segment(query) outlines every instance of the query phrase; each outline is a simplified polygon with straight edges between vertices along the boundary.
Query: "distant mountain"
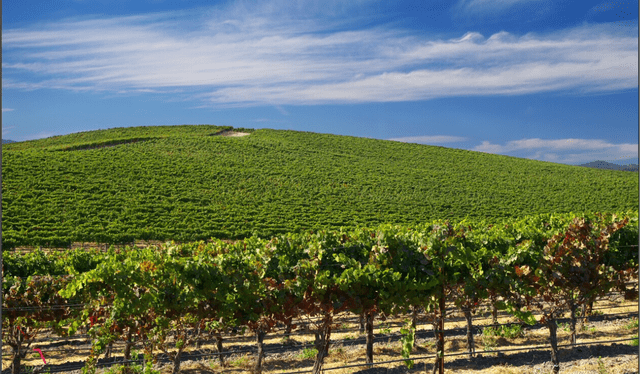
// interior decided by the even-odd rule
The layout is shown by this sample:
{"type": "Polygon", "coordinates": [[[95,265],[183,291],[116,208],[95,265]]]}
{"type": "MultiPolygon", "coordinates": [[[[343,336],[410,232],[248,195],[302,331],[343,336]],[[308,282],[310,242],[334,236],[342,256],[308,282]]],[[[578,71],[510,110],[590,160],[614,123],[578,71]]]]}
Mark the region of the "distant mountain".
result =
{"type": "Polygon", "coordinates": [[[6,139],[2,139],[2,144],[14,143],[17,142],[12,140],[6,139]]]}
{"type": "Polygon", "coordinates": [[[631,165],[627,165],[621,170],[626,171],[639,172],[639,165],[637,164],[629,164],[631,165]]]}
{"type": "Polygon", "coordinates": [[[589,163],[578,165],[579,166],[594,168],[601,169],[616,170],[627,171],[631,171],[638,172],[638,164],[620,165],[615,164],[604,161],[594,161],[589,163]]]}

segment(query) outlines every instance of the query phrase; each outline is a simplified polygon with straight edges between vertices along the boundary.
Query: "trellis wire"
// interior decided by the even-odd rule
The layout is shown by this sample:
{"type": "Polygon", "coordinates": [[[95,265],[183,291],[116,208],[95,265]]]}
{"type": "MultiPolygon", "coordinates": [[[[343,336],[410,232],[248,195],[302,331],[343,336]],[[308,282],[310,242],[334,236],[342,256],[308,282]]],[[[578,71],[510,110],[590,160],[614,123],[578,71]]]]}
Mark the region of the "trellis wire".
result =
{"type": "MultiPolygon", "coordinates": [[[[222,355],[227,356],[232,354],[253,353],[255,349],[253,346],[252,349],[235,351],[215,352],[189,355],[189,358],[197,358],[212,357],[222,355]]],[[[583,345],[603,344],[637,340],[636,338],[629,338],[627,339],[613,340],[561,345],[557,347],[563,347],[583,345]]],[[[524,350],[536,350],[549,349],[545,346],[536,346],[536,347],[493,350],[484,352],[488,354],[502,352],[506,352],[524,350]]],[[[322,370],[332,370],[359,366],[376,365],[387,363],[400,362],[408,359],[400,359],[375,363],[373,364],[357,364],[341,367],[327,368],[322,370]]],[[[129,362],[139,362],[140,360],[129,360],[117,361],[106,363],[97,364],[97,366],[110,366],[117,365],[129,362]]],[[[289,350],[283,344],[282,348],[270,349],[264,351],[265,354],[285,351],[289,350]]],[[[446,354],[443,357],[449,357],[470,354],[467,352],[458,352],[460,353],[446,354]]],[[[395,334],[392,336],[387,335],[382,337],[374,338],[374,341],[399,336],[395,334]]],[[[415,360],[431,358],[436,356],[428,356],[409,358],[411,360],[415,360]]],[[[295,347],[300,348],[314,346],[313,342],[300,346],[295,347]]],[[[158,361],[167,362],[171,362],[170,358],[164,359],[158,359],[158,361]]],[[[344,342],[344,338],[333,343],[344,342]]],[[[78,351],[81,349],[70,349],[73,351],[78,351]]],[[[303,371],[298,373],[305,373],[310,371],[303,371]]],[[[354,340],[352,345],[357,345],[354,340]]],[[[53,372],[61,372],[62,370],[58,371],[54,370],[53,372]]],[[[615,313],[607,316],[616,315],[615,313]]],[[[456,329],[465,329],[463,328],[453,328],[456,329]]],[[[160,355],[166,356],[164,353],[160,355]]],[[[519,324],[517,323],[509,323],[512,324],[519,324]]],[[[427,331],[422,332],[427,334],[427,331]]],[[[444,331],[451,331],[451,329],[444,331]]],[[[295,374],[293,373],[286,373],[289,374],[295,374]]],[[[83,365],[78,368],[85,366],[83,365]]],[[[434,332],[430,330],[429,332],[434,332]]]]}
{"type": "MultiPolygon", "coordinates": [[[[500,326],[523,325],[523,322],[505,322],[507,323],[472,325],[474,330],[489,328],[496,326],[500,326]]],[[[586,316],[587,320],[594,318],[603,318],[612,316],[636,314],[639,311],[624,312],[601,315],[586,316]]],[[[229,337],[223,340],[228,343],[255,339],[251,334],[246,336],[240,336],[229,339],[229,337]]],[[[42,342],[59,341],[70,340],[62,336],[61,338],[53,338],[38,340],[31,343],[42,342]]],[[[390,334],[384,334],[373,339],[383,340],[387,338],[391,338],[399,336],[397,332],[390,334]]],[[[463,326],[445,329],[444,332],[450,332],[462,330],[466,330],[467,326],[463,326]]],[[[72,350],[90,350],[90,348],[68,348],[70,349],[46,350],[49,352],[72,350]]],[[[416,328],[416,334],[423,334],[440,331],[432,329],[417,331],[416,328]]],[[[287,335],[281,334],[269,334],[268,337],[272,339],[283,338],[287,335]]],[[[207,343],[214,342],[214,339],[195,340],[193,343],[207,343]]],[[[527,325],[527,327],[545,328],[537,322],[535,325],[527,325]]],[[[416,326],[432,325],[431,322],[416,323],[416,326]]],[[[346,339],[335,340],[336,342],[341,341],[354,341],[362,338],[346,339]]],[[[356,329],[337,330],[334,332],[346,332],[360,330],[356,329]]],[[[295,332],[295,335],[308,335],[306,331],[295,332]]],[[[568,316],[563,318],[558,318],[557,321],[564,321],[569,319],[568,316]]],[[[116,347],[127,343],[123,341],[118,341],[116,347]]],[[[631,306],[621,306],[618,308],[627,307],[631,306]]],[[[86,344],[91,344],[89,339],[86,344]]],[[[583,317],[577,317],[578,321],[583,317]]],[[[378,331],[383,328],[377,327],[378,331]]],[[[290,335],[294,335],[293,331],[290,335]]],[[[140,342],[134,342],[134,344],[139,343],[140,342]]]]}

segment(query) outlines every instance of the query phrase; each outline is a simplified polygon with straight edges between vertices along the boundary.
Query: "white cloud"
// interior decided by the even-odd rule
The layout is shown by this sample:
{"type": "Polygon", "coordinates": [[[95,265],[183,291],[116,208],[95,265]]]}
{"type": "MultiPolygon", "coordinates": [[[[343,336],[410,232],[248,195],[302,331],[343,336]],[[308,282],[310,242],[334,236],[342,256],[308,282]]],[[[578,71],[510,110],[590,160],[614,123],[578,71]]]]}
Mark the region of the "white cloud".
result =
{"type": "Polygon", "coordinates": [[[604,140],[596,139],[575,139],[573,138],[552,140],[548,139],[530,138],[507,142],[505,145],[495,144],[485,141],[470,150],[487,153],[511,155],[532,159],[569,164],[585,163],[598,160],[638,159],[638,144],[624,143],[615,144],[604,140]]]}
{"type": "MultiPolygon", "coordinates": [[[[247,2],[237,2],[226,8],[204,8],[194,12],[172,12],[103,19],[69,20],[36,27],[3,30],[3,88],[30,90],[48,88],[81,91],[108,91],[114,93],[152,93],[162,94],[179,89],[211,106],[283,105],[407,101],[465,95],[510,95],[565,90],[581,93],[637,89],[638,69],[637,29],[608,25],[588,25],[543,35],[529,34],[519,36],[503,31],[487,37],[473,31],[449,40],[433,39],[385,26],[346,28],[363,20],[350,16],[358,3],[334,1],[327,2],[274,0],[257,5],[247,2]]],[[[517,3],[502,0],[500,5],[517,3]]],[[[483,4],[479,0],[464,4],[483,4]]]]}
{"type": "Polygon", "coordinates": [[[12,111],[15,109],[9,108],[2,108],[2,112],[7,112],[12,111]]]}
{"type": "Polygon", "coordinates": [[[439,136],[424,136],[404,137],[388,139],[389,140],[403,142],[411,143],[428,144],[437,144],[459,142],[465,141],[468,139],[464,137],[452,136],[445,136],[441,135],[439,136]]]}
{"type": "Polygon", "coordinates": [[[503,147],[499,145],[495,144],[491,144],[491,143],[487,141],[483,141],[481,145],[477,146],[471,150],[480,152],[498,154],[503,153],[503,147]]]}

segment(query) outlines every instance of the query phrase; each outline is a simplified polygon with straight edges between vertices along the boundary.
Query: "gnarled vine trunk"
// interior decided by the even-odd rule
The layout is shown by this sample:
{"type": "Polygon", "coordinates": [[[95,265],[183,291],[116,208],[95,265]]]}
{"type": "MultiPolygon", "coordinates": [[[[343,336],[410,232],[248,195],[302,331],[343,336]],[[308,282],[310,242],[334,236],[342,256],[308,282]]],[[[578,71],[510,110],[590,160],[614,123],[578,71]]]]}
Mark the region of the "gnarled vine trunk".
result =
{"type": "Polygon", "coordinates": [[[179,348],[175,355],[173,359],[173,367],[172,374],[177,374],[180,372],[181,360],[181,355],[184,349],[184,345],[183,347],[179,348]]]}
{"type": "Polygon", "coordinates": [[[125,366],[129,366],[130,364],[128,361],[130,360],[131,352],[131,348],[133,344],[132,339],[132,329],[130,326],[127,331],[126,339],[125,343],[124,356],[125,366]]]}
{"type": "Polygon", "coordinates": [[[288,317],[285,321],[285,329],[284,338],[288,340],[290,337],[292,329],[292,317],[288,317]]]}
{"type": "Polygon", "coordinates": [[[154,367],[152,366],[157,363],[157,358],[154,354],[154,350],[156,347],[155,342],[151,339],[144,339],[143,342],[144,355],[143,356],[143,373],[148,373],[150,368],[154,367]]]}
{"type": "Polygon", "coordinates": [[[195,342],[195,347],[196,349],[200,349],[201,347],[201,342],[200,338],[202,331],[201,324],[197,324],[199,325],[196,328],[195,336],[197,336],[198,337],[196,341],[195,342]]]}
{"type": "Polygon", "coordinates": [[[471,309],[467,307],[466,306],[463,310],[467,325],[467,342],[469,354],[469,358],[472,358],[475,353],[474,341],[473,336],[473,331],[472,318],[471,309]]]}
{"type": "Polygon", "coordinates": [[[224,362],[223,343],[223,338],[220,332],[218,332],[215,337],[216,341],[216,347],[219,354],[219,360],[221,367],[224,367],[225,363],[224,362]]]}
{"type": "Polygon", "coordinates": [[[572,300],[571,299],[569,303],[570,313],[570,320],[571,344],[575,345],[577,342],[576,321],[577,323],[577,311],[578,305],[572,300]]]}
{"type": "Polygon", "coordinates": [[[193,343],[197,339],[199,338],[199,332],[195,335],[190,334],[186,329],[180,329],[175,332],[175,345],[177,349],[176,353],[168,351],[165,347],[165,341],[161,341],[159,345],[159,349],[172,360],[173,366],[172,370],[172,374],[177,374],[180,372],[181,362],[181,356],[186,347],[193,343]]]}
{"type": "Polygon", "coordinates": [[[581,331],[584,325],[585,324],[586,324],[588,315],[591,315],[593,303],[593,300],[582,305],[581,312],[580,324],[579,328],[581,331]]]}
{"type": "Polygon", "coordinates": [[[366,364],[373,364],[373,343],[374,341],[373,328],[374,312],[370,311],[366,313],[366,364]]]}
{"type": "Polygon", "coordinates": [[[23,334],[19,327],[15,328],[11,325],[11,327],[4,334],[10,334],[10,341],[6,343],[11,347],[12,359],[11,370],[11,374],[19,374],[20,372],[21,361],[25,358],[32,342],[26,339],[25,339],[23,334]]]}
{"type": "Polygon", "coordinates": [[[263,343],[266,332],[259,328],[255,333],[256,337],[256,341],[258,350],[257,355],[256,362],[251,373],[256,374],[261,374],[262,370],[262,361],[264,357],[264,343],[263,343]]]}
{"type": "Polygon", "coordinates": [[[22,359],[19,346],[17,346],[11,345],[12,351],[12,357],[11,374],[19,374],[20,372],[21,359],[22,359]]]}
{"type": "Polygon", "coordinates": [[[495,296],[491,296],[491,304],[492,312],[491,310],[492,318],[492,322],[493,328],[497,330],[498,328],[498,316],[497,318],[498,312],[497,305],[497,301],[495,296]]]}
{"type": "Polygon", "coordinates": [[[444,349],[443,348],[440,343],[439,337],[439,333],[438,331],[440,326],[439,319],[436,314],[436,317],[432,324],[434,333],[434,337],[436,342],[435,347],[436,352],[436,356],[432,373],[435,374],[437,373],[439,369],[440,361],[438,354],[440,352],[444,349]]]}
{"type": "MultiPolygon", "coordinates": [[[[434,323],[434,331],[436,331],[436,355],[433,372],[434,374],[437,372],[443,374],[444,372],[444,325],[445,305],[445,301],[444,296],[441,296],[439,306],[439,310],[435,312],[436,316],[434,323]]],[[[442,294],[444,295],[444,289],[442,294]]]]}
{"type": "Polygon", "coordinates": [[[549,328],[551,351],[551,360],[553,364],[553,373],[556,374],[559,372],[559,362],[557,354],[558,354],[557,341],[557,326],[555,318],[552,315],[551,318],[547,319],[547,327],[549,328]]]}
{"type": "Polygon", "coordinates": [[[320,374],[324,362],[324,358],[328,355],[329,345],[330,345],[331,325],[333,321],[332,315],[330,313],[325,315],[323,318],[321,327],[317,334],[316,348],[318,352],[316,357],[312,371],[312,374],[320,374]]]}
{"type": "Polygon", "coordinates": [[[113,342],[109,342],[109,343],[105,351],[104,357],[102,358],[106,359],[110,358],[113,347],[113,342]]]}

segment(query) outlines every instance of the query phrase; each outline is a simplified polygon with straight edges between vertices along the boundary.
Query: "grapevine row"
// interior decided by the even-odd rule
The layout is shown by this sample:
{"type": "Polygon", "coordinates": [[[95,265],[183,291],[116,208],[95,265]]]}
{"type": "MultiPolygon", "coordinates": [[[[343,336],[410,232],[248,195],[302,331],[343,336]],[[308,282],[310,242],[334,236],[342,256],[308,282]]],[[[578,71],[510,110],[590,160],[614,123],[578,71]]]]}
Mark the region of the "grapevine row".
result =
{"type": "MultiPolygon", "coordinates": [[[[179,244],[168,243],[158,247],[113,249],[106,252],[35,253],[7,258],[4,265],[3,304],[3,342],[12,348],[12,373],[17,374],[28,347],[46,327],[61,336],[70,336],[88,322],[92,346],[86,365],[87,371],[94,372],[98,356],[115,340],[127,341],[124,358],[129,361],[131,343],[143,344],[146,371],[150,373],[158,350],[173,359],[173,373],[179,372],[181,354],[207,332],[216,336],[218,347],[222,351],[222,334],[244,325],[255,335],[258,353],[253,372],[262,372],[263,340],[281,322],[289,332],[297,327],[293,322],[301,317],[314,317],[311,329],[316,337],[317,354],[313,371],[319,374],[329,348],[334,320],[339,313],[349,312],[362,317],[365,323],[368,364],[373,362],[373,320],[377,318],[424,310],[436,331],[444,330],[444,302],[452,302],[466,315],[469,356],[474,354],[471,316],[482,300],[489,300],[495,311],[504,310],[528,324],[541,323],[549,327],[552,355],[556,373],[560,366],[557,358],[556,319],[569,310],[573,340],[580,314],[584,316],[595,299],[616,288],[629,299],[637,297],[637,290],[626,283],[637,276],[637,268],[638,213],[622,216],[610,215],[531,217],[496,225],[488,225],[437,221],[412,227],[385,225],[378,227],[284,235],[265,240],[254,236],[232,244],[220,241],[179,244]],[[58,307],[37,311],[25,310],[49,305],[58,307]],[[534,311],[541,312],[539,322],[534,318],[534,311]],[[71,307],[82,303],[83,309],[71,307]]],[[[404,329],[404,353],[408,365],[416,327],[409,323],[404,329]]],[[[435,368],[443,366],[443,335],[439,335],[435,368]]]]}

